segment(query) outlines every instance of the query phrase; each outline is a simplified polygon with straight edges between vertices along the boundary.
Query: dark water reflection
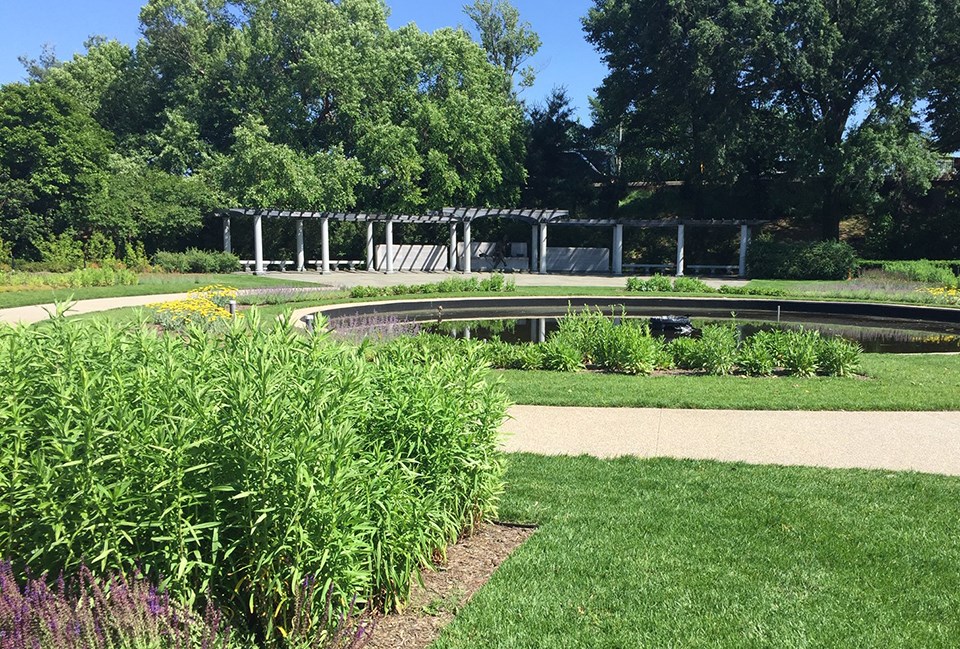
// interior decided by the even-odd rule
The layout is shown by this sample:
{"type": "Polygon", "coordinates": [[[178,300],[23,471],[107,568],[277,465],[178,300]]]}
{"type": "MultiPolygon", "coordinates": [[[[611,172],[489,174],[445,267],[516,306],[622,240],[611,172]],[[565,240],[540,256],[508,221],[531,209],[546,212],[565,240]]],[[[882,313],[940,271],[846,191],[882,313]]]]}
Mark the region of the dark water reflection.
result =
{"type": "MultiPolygon", "coordinates": [[[[960,352],[960,328],[952,329],[946,325],[938,330],[921,330],[876,326],[864,326],[817,322],[778,322],[708,318],[693,318],[693,325],[699,328],[708,324],[735,323],[742,339],[762,330],[818,329],[824,336],[841,338],[859,343],[866,353],[917,353],[960,352]]],[[[490,319],[466,321],[449,321],[424,325],[426,331],[484,340],[497,339],[516,344],[543,340],[558,328],[558,317],[546,318],[490,319]]],[[[647,316],[638,316],[638,320],[647,320],[647,316]]],[[[664,337],[669,339],[674,336],[668,334],[664,337]]]]}

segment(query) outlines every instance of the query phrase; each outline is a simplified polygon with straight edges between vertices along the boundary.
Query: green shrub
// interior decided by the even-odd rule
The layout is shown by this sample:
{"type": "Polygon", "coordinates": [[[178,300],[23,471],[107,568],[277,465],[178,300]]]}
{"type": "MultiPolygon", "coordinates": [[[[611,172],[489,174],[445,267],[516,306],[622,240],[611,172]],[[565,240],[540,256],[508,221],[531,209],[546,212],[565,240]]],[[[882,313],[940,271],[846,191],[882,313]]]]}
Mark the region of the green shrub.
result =
{"type": "Polygon", "coordinates": [[[646,280],[639,277],[630,277],[627,281],[627,290],[634,292],[671,292],[673,288],[670,278],[656,274],[646,280]]]}
{"type": "Polygon", "coordinates": [[[658,356],[658,341],[652,338],[647,327],[630,321],[624,321],[617,325],[612,324],[605,329],[596,344],[594,353],[596,364],[608,371],[632,374],[651,374],[656,367],[658,356]]]}
{"type": "Polygon", "coordinates": [[[125,267],[134,272],[139,273],[146,272],[149,268],[149,261],[144,250],[144,246],[142,242],[126,242],[124,245],[124,252],[123,263],[125,267]]]}
{"type": "Polygon", "coordinates": [[[488,341],[484,346],[484,356],[491,367],[502,369],[515,369],[515,357],[516,359],[515,345],[497,339],[488,341]]]}
{"type": "Polygon", "coordinates": [[[715,293],[717,290],[712,288],[700,279],[689,277],[678,277],[674,280],[672,288],[673,292],[698,293],[715,293]]]}
{"type": "Polygon", "coordinates": [[[543,349],[541,345],[534,343],[515,345],[515,351],[514,368],[525,370],[536,370],[544,368],[544,358],[543,349]]]}
{"type": "Polygon", "coordinates": [[[188,261],[184,253],[178,253],[162,251],[158,251],[153,257],[152,262],[153,266],[165,272],[174,273],[188,273],[190,269],[188,261]]]}
{"type": "Polygon", "coordinates": [[[722,294],[755,296],[778,297],[784,297],[788,295],[788,291],[781,289],[742,286],[723,285],[717,291],[722,294]]]}
{"type": "Polygon", "coordinates": [[[543,369],[562,372],[574,372],[583,368],[583,356],[580,350],[568,340],[562,336],[553,335],[541,345],[543,369]]]}
{"type": "Polygon", "coordinates": [[[773,340],[775,336],[768,332],[758,332],[742,342],[738,352],[736,363],[744,372],[753,376],[768,376],[772,374],[778,365],[776,348],[773,340]]]}
{"type": "Polygon", "coordinates": [[[954,288],[958,286],[958,278],[946,262],[935,262],[927,260],[917,260],[913,261],[892,261],[882,262],[882,271],[908,280],[930,284],[940,287],[954,288]]]}
{"type": "Polygon", "coordinates": [[[359,299],[366,298],[381,297],[389,295],[404,295],[491,292],[512,292],[516,290],[515,282],[511,279],[507,279],[502,273],[495,273],[482,280],[475,277],[465,278],[452,277],[436,283],[415,285],[397,285],[390,287],[353,287],[350,292],[350,297],[359,299]]]}
{"type": "Polygon", "coordinates": [[[89,262],[103,262],[107,260],[112,260],[115,258],[116,248],[114,241],[99,231],[95,231],[86,242],[84,246],[84,258],[89,262]]]}
{"type": "Polygon", "coordinates": [[[584,362],[588,364],[597,363],[598,347],[614,326],[612,312],[609,318],[598,308],[594,309],[586,308],[578,312],[568,309],[568,313],[558,321],[558,330],[554,335],[562,338],[566,343],[579,351],[584,362]]]}
{"type": "Polygon", "coordinates": [[[702,329],[698,347],[697,361],[700,368],[711,374],[724,375],[732,373],[736,364],[739,339],[735,325],[708,325],[702,329]]]}
{"type": "Polygon", "coordinates": [[[239,268],[239,258],[231,253],[223,252],[213,252],[194,249],[190,249],[185,252],[179,253],[160,251],[153,256],[153,265],[166,272],[181,273],[226,274],[236,272],[239,268]]]}
{"type": "Polygon", "coordinates": [[[821,372],[828,375],[845,377],[855,374],[860,368],[860,359],[863,349],[857,344],[841,339],[821,339],[818,350],[817,361],[821,372]]]}
{"type": "Polygon", "coordinates": [[[407,593],[413,572],[479,519],[491,514],[501,486],[498,430],[506,411],[501,389],[485,382],[485,365],[476,345],[462,345],[460,354],[443,353],[425,363],[416,339],[399,339],[365,354],[330,341],[323,333],[306,337],[282,325],[266,328],[255,312],[217,338],[196,333],[168,337],[145,328],[55,319],[43,328],[0,328],[0,549],[36,574],[74,572],[85,559],[99,570],[142,570],[178,595],[201,602],[209,592],[231,616],[269,641],[291,627],[306,580],[317,586],[305,594],[317,624],[331,603],[335,618],[354,597],[393,604],[407,593]]]}
{"type": "Polygon", "coordinates": [[[381,297],[388,295],[389,287],[355,286],[350,291],[350,297],[356,299],[363,299],[381,297]]]}
{"type": "Polygon", "coordinates": [[[52,272],[69,272],[83,267],[84,261],[84,256],[82,244],[76,237],[76,233],[70,229],[58,235],[52,235],[44,240],[35,241],[35,245],[39,251],[44,270],[52,272]]]}
{"type": "Polygon", "coordinates": [[[754,278],[779,279],[807,279],[840,280],[847,279],[856,271],[858,264],[854,249],[846,242],[777,242],[767,239],[759,238],[750,245],[748,256],[748,267],[750,276],[754,278]]]}
{"type": "Polygon", "coordinates": [[[102,267],[104,268],[89,268],[77,270],[67,275],[66,280],[69,288],[117,286],[128,286],[138,284],[139,278],[137,274],[124,268],[102,267]]]}
{"type": "Polygon", "coordinates": [[[780,339],[779,352],[782,357],[782,362],[785,370],[790,374],[802,377],[812,377],[819,371],[819,352],[822,340],[817,330],[801,330],[785,332],[780,339]]]}
{"type": "Polygon", "coordinates": [[[12,244],[9,243],[0,238],[0,271],[7,270],[11,267],[13,261],[12,244]]]}
{"type": "Polygon", "coordinates": [[[674,365],[678,368],[685,370],[694,370],[701,369],[700,346],[698,339],[686,337],[681,337],[673,339],[667,346],[667,349],[671,356],[674,365]]]}

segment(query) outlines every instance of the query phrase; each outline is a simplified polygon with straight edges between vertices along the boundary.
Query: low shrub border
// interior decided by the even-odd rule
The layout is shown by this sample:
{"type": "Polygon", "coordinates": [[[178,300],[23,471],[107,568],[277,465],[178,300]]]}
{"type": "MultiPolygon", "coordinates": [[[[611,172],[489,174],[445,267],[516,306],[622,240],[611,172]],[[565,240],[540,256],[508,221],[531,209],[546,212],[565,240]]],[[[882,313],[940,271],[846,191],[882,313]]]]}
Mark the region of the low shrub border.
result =
{"type": "Polygon", "coordinates": [[[615,373],[648,375],[657,370],[677,369],[719,375],[738,373],[753,376],[769,376],[777,373],[801,377],[819,376],[851,376],[859,369],[861,351],[858,345],[843,340],[822,338],[816,330],[780,331],[762,331],[740,342],[734,325],[713,325],[704,327],[699,338],[682,337],[665,344],[663,338],[652,336],[647,323],[625,319],[620,322],[596,309],[570,313],[559,320],[559,330],[542,343],[510,344],[499,340],[479,341],[456,339],[439,334],[420,334],[408,338],[428,357],[441,357],[452,349],[462,353],[483,355],[494,368],[570,372],[586,368],[615,373]]]}

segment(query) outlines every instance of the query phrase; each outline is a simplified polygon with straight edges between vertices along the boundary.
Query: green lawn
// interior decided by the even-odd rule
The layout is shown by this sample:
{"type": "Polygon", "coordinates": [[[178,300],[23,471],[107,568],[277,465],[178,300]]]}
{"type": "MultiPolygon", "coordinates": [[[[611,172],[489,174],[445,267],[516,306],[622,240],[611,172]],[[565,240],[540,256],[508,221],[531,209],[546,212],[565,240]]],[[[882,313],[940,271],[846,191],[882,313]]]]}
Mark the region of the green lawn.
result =
{"type": "Polygon", "coordinates": [[[765,378],[730,376],[660,376],[642,377],[608,374],[508,370],[496,373],[503,377],[507,393],[515,403],[530,405],[692,408],[709,409],[828,410],[960,410],[960,355],[916,355],[864,354],[862,366],[867,378],[818,377],[814,378],[775,377],[765,378]]]}
{"type": "Polygon", "coordinates": [[[70,299],[76,300],[161,294],[185,292],[200,287],[212,284],[223,284],[238,288],[281,287],[286,286],[312,286],[301,282],[242,274],[215,275],[211,274],[151,274],[141,274],[139,285],[124,286],[52,289],[48,288],[14,291],[0,291],[0,308],[17,307],[38,304],[43,304],[70,299]]]}
{"type": "Polygon", "coordinates": [[[508,560],[447,629],[432,649],[590,649],[686,647],[960,647],[960,520],[956,516],[960,479],[918,474],[766,467],[666,460],[558,458],[518,455],[510,457],[502,515],[507,520],[540,523],[540,530],[508,560]]]}

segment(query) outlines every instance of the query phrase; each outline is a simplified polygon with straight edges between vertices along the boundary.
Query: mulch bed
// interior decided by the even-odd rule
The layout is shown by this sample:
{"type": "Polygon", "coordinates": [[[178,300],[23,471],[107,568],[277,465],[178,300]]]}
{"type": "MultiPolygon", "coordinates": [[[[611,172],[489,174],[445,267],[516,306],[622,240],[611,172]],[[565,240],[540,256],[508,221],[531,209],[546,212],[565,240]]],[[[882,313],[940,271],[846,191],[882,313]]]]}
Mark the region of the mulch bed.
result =
{"type": "Polygon", "coordinates": [[[534,528],[493,524],[487,524],[448,550],[447,563],[423,574],[423,586],[415,582],[409,602],[403,611],[379,618],[368,643],[364,645],[367,649],[424,649],[435,640],[443,629],[489,579],[502,562],[535,532],[534,528]]]}

